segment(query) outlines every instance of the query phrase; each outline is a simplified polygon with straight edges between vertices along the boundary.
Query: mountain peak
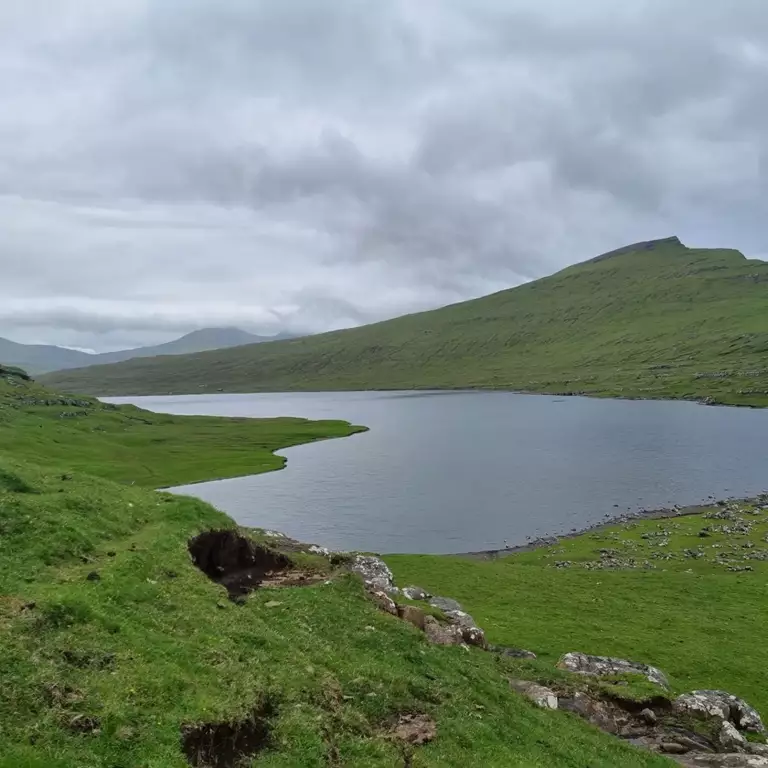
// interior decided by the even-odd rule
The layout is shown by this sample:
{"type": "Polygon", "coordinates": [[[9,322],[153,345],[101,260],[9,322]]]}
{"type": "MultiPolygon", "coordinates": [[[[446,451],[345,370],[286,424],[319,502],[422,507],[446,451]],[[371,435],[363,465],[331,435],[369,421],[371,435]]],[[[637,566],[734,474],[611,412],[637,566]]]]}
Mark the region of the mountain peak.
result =
{"type": "Polygon", "coordinates": [[[633,243],[602,254],[587,261],[587,263],[595,263],[630,253],[654,250],[661,248],[676,247],[686,248],[677,236],[670,236],[670,237],[655,239],[633,243]]]}

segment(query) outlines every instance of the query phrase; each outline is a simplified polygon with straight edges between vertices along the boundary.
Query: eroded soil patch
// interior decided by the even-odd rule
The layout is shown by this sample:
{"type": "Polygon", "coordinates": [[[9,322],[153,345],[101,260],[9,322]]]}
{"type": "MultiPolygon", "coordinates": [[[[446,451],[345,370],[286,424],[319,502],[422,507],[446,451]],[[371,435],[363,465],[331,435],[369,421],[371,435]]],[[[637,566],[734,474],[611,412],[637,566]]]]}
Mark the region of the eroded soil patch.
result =
{"type": "Polygon", "coordinates": [[[323,574],[298,568],[290,558],[283,553],[252,541],[234,530],[214,530],[201,533],[189,541],[189,551],[195,565],[214,581],[225,587],[231,598],[239,597],[261,586],[306,586],[324,578],[323,574]]]}
{"type": "Polygon", "coordinates": [[[189,764],[197,768],[239,768],[250,763],[251,759],[271,746],[271,720],[277,711],[273,702],[268,701],[254,709],[248,717],[240,721],[191,724],[182,726],[181,737],[182,749],[189,764]]]}

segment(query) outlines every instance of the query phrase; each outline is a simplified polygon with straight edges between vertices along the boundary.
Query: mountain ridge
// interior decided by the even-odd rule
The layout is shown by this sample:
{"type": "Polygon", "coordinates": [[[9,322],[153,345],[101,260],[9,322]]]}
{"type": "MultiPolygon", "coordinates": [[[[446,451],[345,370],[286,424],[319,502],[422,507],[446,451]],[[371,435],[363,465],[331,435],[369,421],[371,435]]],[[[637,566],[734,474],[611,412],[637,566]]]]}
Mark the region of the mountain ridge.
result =
{"type": "Polygon", "coordinates": [[[481,388],[567,394],[684,398],[752,405],[768,405],[768,377],[763,359],[768,347],[768,265],[731,249],[688,248],[676,237],[636,244],[566,268],[550,276],[483,297],[366,326],[280,342],[164,359],[149,359],[64,373],[48,379],[56,387],[102,395],[133,395],[212,391],[248,392],[252,391],[481,388]]]}
{"type": "Polygon", "coordinates": [[[291,334],[278,334],[274,337],[259,336],[234,327],[211,327],[196,330],[165,343],[110,352],[93,354],[60,346],[39,344],[23,344],[0,337],[0,362],[21,367],[34,375],[69,369],[121,362],[138,357],[149,357],[200,352],[280,339],[291,338],[291,334]]]}

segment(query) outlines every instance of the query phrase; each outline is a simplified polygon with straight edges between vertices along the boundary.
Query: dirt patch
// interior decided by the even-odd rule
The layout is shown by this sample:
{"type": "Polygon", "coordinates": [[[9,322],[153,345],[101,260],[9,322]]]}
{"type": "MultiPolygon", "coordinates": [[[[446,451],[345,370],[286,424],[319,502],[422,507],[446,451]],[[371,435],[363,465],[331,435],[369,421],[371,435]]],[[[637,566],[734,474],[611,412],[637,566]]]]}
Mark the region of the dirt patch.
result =
{"type": "Polygon", "coordinates": [[[323,574],[298,569],[290,558],[281,552],[256,543],[233,530],[214,530],[201,533],[189,541],[189,551],[195,565],[214,581],[226,588],[231,598],[237,598],[261,586],[305,586],[323,579],[323,574]]]}
{"type": "Polygon", "coordinates": [[[276,708],[273,702],[268,701],[254,709],[248,717],[240,721],[228,722],[205,723],[182,726],[181,733],[182,750],[189,764],[197,768],[239,768],[249,764],[255,755],[271,747],[271,719],[276,715],[276,708]]]}
{"type": "Polygon", "coordinates": [[[429,716],[421,714],[404,714],[399,717],[396,723],[389,732],[389,736],[395,740],[405,744],[416,746],[420,746],[433,740],[437,735],[437,730],[436,723],[429,716]]]}

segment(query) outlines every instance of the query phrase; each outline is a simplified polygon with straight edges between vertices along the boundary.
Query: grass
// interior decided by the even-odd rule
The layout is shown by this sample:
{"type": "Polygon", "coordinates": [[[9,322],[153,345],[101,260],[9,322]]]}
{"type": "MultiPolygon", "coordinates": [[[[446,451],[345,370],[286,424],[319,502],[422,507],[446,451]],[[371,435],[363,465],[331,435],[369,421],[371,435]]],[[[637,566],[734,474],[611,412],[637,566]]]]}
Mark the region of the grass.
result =
{"type": "Polygon", "coordinates": [[[642,520],[579,536],[542,549],[491,560],[476,560],[458,557],[395,555],[385,558],[401,584],[417,584],[433,593],[454,596],[486,631],[490,642],[533,650],[548,669],[565,652],[574,651],[622,657],[658,666],[670,675],[674,690],[682,692],[697,688],[721,688],[744,698],[768,715],[768,694],[757,671],[768,665],[768,649],[760,639],[768,618],[768,512],[750,504],[739,504],[731,511],[716,506],[701,514],[662,520],[642,520]],[[729,570],[749,567],[751,571],[729,570]]]}
{"type": "MultiPolygon", "coordinates": [[[[564,713],[540,711],[507,687],[508,667],[489,653],[428,645],[415,627],[374,609],[356,580],[340,573],[311,587],[257,590],[241,605],[226,599],[226,593],[192,564],[187,541],[202,529],[235,527],[231,520],[202,501],[153,491],[151,485],[193,479],[203,470],[193,453],[210,456],[213,475],[245,468],[247,448],[229,444],[252,439],[253,465],[267,469],[269,448],[280,440],[275,423],[160,418],[135,409],[66,404],[19,378],[5,377],[0,418],[0,696],[0,768],[182,768],[189,765],[181,742],[185,727],[236,721],[263,713],[271,732],[254,764],[290,768],[325,766],[390,766],[407,764],[404,748],[386,735],[391,724],[402,713],[425,713],[437,722],[438,738],[407,756],[414,768],[433,766],[652,768],[670,765],[665,759],[637,751],[564,713]],[[164,435],[179,452],[166,464],[167,447],[154,447],[151,435],[164,435]],[[87,416],[59,418],[63,408],[88,411],[87,416]],[[114,480],[142,479],[129,486],[114,480]],[[183,449],[192,468],[184,467],[183,449]]],[[[283,439],[316,438],[350,430],[347,425],[313,425],[279,421],[283,439]]]]}
{"type": "Polygon", "coordinates": [[[285,459],[273,453],[277,449],[328,438],[347,436],[364,429],[339,421],[311,421],[295,418],[258,419],[175,416],[152,413],[130,406],[117,407],[88,398],[63,397],[17,377],[0,375],[0,444],[15,457],[132,484],[153,488],[263,472],[283,468],[285,459]]]}
{"type": "Polygon", "coordinates": [[[147,359],[54,374],[45,379],[65,390],[103,394],[161,394],[172,393],[439,388],[492,388],[539,392],[651,398],[688,398],[740,405],[768,406],[768,326],[764,317],[768,291],[768,265],[732,250],[686,248],[678,242],[661,241],[651,250],[637,250],[573,266],[544,279],[475,300],[359,328],[303,338],[184,356],[147,359]]]}

